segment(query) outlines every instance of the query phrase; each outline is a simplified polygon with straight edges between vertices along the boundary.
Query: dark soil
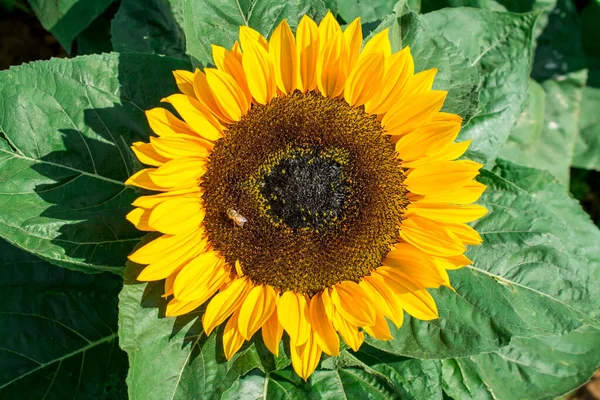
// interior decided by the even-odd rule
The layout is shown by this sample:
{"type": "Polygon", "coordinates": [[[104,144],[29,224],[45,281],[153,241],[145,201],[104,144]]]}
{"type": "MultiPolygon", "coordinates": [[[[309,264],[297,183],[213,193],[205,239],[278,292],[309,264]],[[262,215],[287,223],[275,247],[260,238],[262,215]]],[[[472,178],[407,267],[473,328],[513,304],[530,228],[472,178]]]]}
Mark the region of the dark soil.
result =
{"type": "Polygon", "coordinates": [[[50,33],[45,30],[32,12],[27,12],[17,9],[8,11],[0,7],[0,70],[7,69],[11,66],[37,60],[45,60],[54,57],[66,57],[67,53],[62,48],[58,42],[50,33]]]}

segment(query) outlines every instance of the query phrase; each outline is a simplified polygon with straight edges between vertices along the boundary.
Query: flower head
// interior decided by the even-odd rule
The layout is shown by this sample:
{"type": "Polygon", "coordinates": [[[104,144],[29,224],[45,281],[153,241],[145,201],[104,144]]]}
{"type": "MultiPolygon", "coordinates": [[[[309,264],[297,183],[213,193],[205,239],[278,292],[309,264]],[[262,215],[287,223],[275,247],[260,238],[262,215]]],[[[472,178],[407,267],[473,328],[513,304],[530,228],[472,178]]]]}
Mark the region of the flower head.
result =
{"type": "Polygon", "coordinates": [[[268,349],[277,355],[284,330],[289,335],[292,364],[297,373],[306,380],[316,367],[322,354],[339,355],[340,338],[355,351],[362,345],[365,333],[382,340],[392,339],[387,320],[400,327],[405,312],[425,321],[438,317],[436,305],[427,289],[450,285],[447,271],[471,263],[464,255],[465,245],[482,243],[478,233],[465,224],[482,216],[487,210],[474,203],[486,187],[474,180],[481,165],[467,160],[455,161],[466,151],[469,141],[454,143],[461,126],[461,117],[440,111],[448,92],[432,89],[436,69],[415,73],[409,47],[393,54],[387,30],[374,35],[363,47],[360,20],[353,21],[344,31],[329,13],[319,25],[306,16],[301,20],[295,36],[284,20],[267,40],[249,27],[240,28],[240,42],[228,49],[213,45],[214,68],[173,73],[181,93],[164,98],[178,112],[179,118],[164,108],[149,109],[146,116],[157,137],[150,137],[150,143],[133,143],[133,149],[140,161],[150,166],[134,174],[126,183],[161,193],[137,198],[128,219],[140,230],[160,232],[161,236],[129,255],[131,260],[146,266],[137,279],[144,281],[165,280],[165,296],[169,298],[166,316],[185,315],[208,301],[202,320],[207,335],[224,322],[223,346],[229,359],[259,330],[268,349]]]}

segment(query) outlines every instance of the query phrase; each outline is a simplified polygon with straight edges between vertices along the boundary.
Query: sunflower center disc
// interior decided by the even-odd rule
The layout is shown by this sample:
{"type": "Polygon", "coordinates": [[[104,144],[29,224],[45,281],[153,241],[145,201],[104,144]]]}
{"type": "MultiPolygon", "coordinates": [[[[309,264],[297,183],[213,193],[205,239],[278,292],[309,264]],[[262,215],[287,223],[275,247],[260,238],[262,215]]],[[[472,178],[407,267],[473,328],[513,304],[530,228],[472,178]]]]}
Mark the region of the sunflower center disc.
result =
{"type": "Polygon", "coordinates": [[[275,166],[262,179],[260,192],[268,204],[270,214],[276,223],[282,223],[294,229],[307,227],[320,228],[332,223],[343,215],[343,205],[350,192],[349,184],[345,181],[343,172],[344,162],[317,151],[307,151],[295,150],[289,157],[282,160],[275,166]]]}
{"type": "Polygon", "coordinates": [[[295,93],[284,97],[277,97],[265,105],[256,105],[239,121],[229,126],[224,137],[215,143],[202,184],[206,214],[204,222],[211,243],[232,265],[239,260],[244,274],[257,284],[268,284],[282,291],[293,290],[310,295],[344,280],[358,281],[379,266],[392,245],[398,240],[400,223],[407,204],[403,173],[396,156],[395,150],[377,119],[360,108],[351,107],[344,100],[327,98],[317,93],[295,93]],[[230,219],[233,210],[247,221],[241,226],[230,219]]]}

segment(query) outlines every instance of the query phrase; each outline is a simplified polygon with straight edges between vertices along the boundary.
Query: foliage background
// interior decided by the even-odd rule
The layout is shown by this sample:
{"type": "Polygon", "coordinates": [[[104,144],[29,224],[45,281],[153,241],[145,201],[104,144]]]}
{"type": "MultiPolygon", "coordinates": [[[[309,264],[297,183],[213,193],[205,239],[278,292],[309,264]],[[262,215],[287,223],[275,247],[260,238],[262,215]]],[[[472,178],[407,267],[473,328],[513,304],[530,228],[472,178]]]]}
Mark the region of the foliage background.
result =
{"type": "MultiPolygon", "coordinates": [[[[0,73],[0,237],[0,287],[0,399],[26,398],[259,398],[369,398],[538,399],[558,397],[585,383],[600,361],[600,232],[572,196],[581,201],[597,226],[599,222],[600,186],[600,49],[597,41],[600,4],[591,1],[545,0],[425,0],[360,2],[355,0],[302,1],[91,0],[29,1],[2,0],[0,11],[33,13],[53,36],[38,34],[53,53],[33,55],[34,59],[56,55],[89,56],[24,65],[0,73]],[[448,110],[462,114],[466,122],[460,137],[476,139],[469,156],[485,162],[487,170],[480,179],[490,187],[482,201],[492,212],[476,224],[487,244],[469,251],[476,267],[453,272],[452,279],[458,294],[442,289],[434,293],[440,307],[441,320],[429,323],[408,319],[391,343],[372,340],[357,353],[345,350],[340,357],[326,358],[307,384],[291,373],[287,356],[272,357],[257,339],[227,364],[223,358],[218,333],[205,338],[195,317],[165,319],[160,285],[135,283],[136,265],[122,269],[125,257],[142,235],[122,220],[132,199],[140,195],[120,183],[138,166],[127,145],[150,135],[142,111],[157,105],[161,97],[176,90],[169,71],[210,62],[209,43],[231,45],[240,24],[248,24],[266,34],[285,16],[293,27],[304,12],[320,17],[328,7],[336,12],[341,23],[361,15],[366,32],[390,26],[395,48],[410,44],[419,70],[435,66],[441,70],[435,85],[450,91],[448,110]]],[[[11,43],[3,31],[0,49],[2,68],[32,59],[27,44],[11,43]]],[[[15,29],[2,20],[0,31],[15,29]]]]}

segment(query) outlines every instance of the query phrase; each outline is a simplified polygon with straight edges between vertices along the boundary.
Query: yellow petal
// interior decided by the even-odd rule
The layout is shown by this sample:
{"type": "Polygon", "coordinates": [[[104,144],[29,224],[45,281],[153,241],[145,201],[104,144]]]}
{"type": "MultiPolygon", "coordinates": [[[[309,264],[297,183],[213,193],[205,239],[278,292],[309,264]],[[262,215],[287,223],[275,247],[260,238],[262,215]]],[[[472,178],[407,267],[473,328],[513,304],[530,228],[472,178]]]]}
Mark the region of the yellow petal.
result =
{"type": "Polygon", "coordinates": [[[247,99],[250,100],[252,96],[251,95],[242,65],[241,53],[238,55],[237,48],[237,42],[232,51],[228,51],[224,48],[220,46],[212,45],[213,54],[213,58],[218,69],[227,73],[233,77],[243,91],[247,99]]]}
{"type": "Polygon", "coordinates": [[[206,247],[206,241],[202,242],[202,240],[197,242],[191,239],[184,242],[177,247],[170,249],[170,251],[157,258],[144,268],[137,278],[140,281],[154,281],[163,279],[167,277],[183,267],[186,264],[200,253],[204,251],[206,247]]]}
{"type": "Polygon", "coordinates": [[[374,77],[381,77],[384,72],[384,55],[377,53],[362,58],[357,62],[353,70],[350,74],[345,84],[344,95],[346,101],[351,105],[356,106],[360,106],[371,100],[379,91],[381,86],[380,81],[374,77]]]}
{"type": "Polygon", "coordinates": [[[206,115],[210,115],[227,124],[233,122],[228,116],[227,114],[223,113],[219,106],[216,97],[220,94],[214,92],[211,88],[206,75],[204,72],[198,70],[195,74],[193,83],[196,96],[199,103],[194,105],[199,108],[202,113],[206,115]]]}
{"type": "Polygon", "coordinates": [[[173,295],[173,290],[174,282],[177,276],[178,272],[179,271],[176,271],[170,275],[165,279],[164,288],[164,294],[160,297],[166,298],[172,295],[173,295]]]}
{"type": "Polygon", "coordinates": [[[140,208],[136,208],[126,215],[126,219],[132,223],[138,230],[147,231],[156,231],[148,225],[148,221],[150,214],[150,210],[140,208]]]}
{"type": "Polygon", "coordinates": [[[182,315],[187,314],[191,312],[200,306],[203,302],[193,301],[181,301],[174,298],[167,305],[165,313],[165,317],[173,317],[182,315]]]}
{"type": "Polygon", "coordinates": [[[362,328],[371,336],[379,340],[389,340],[393,339],[387,321],[382,313],[378,312],[376,316],[376,323],[372,326],[362,328]]]}
{"type": "Polygon", "coordinates": [[[390,109],[385,115],[382,120],[382,124],[390,135],[401,136],[428,122],[441,108],[447,95],[447,91],[428,91],[430,92],[421,93],[409,96],[405,98],[390,109]]]}
{"type": "Polygon", "coordinates": [[[445,283],[447,279],[441,275],[437,267],[433,262],[431,256],[419,250],[413,246],[407,243],[398,243],[382,262],[383,266],[379,268],[387,271],[386,267],[391,267],[391,273],[399,272],[404,276],[408,276],[421,286],[435,288],[439,287],[445,283]]]}
{"type": "Polygon", "coordinates": [[[276,309],[277,297],[274,289],[268,285],[260,285],[253,288],[248,294],[240,308],[240,313],[238,321],[238,327],[241,334],[246,340],[250,340],[254,334],[270,317],[276,309]]]}
{"type": "Polygon", "coordinates": [[[317,88],[316,73],[316,66],[319,53],[319,33],[318,28],[315,22],[305,14],[298,25],[296,38],[297,42],[297,69],[298,73],[297,78],[297,88],[304,92],[317,88]]]}
{"type": "Polygon", "coordinates": [[[432,193],[426,196],[422,196],[418,201],[420,203],[443,203],[466,204],[473,203],[479,199],[486,188],[486,186],[476,181],[472,181],[462,187],[459,187],[452,191],[439,193],[432,193]]]}
{"type": "Polygon", "coordinates": [[[181,301],[201,300],[205,301],[222,286],[226,275],[230,272],[228,267],[224,266],[225,262],[219,253],[211,251],[200,254],[184,266],[178,274],[174,283],[174,296],[181,301]]]}
{"type": "Polygon", "coordinates": [[[250,107],[250,99],[246,98],[245,93],[232,76],[220,70],[211,68],[207,68],[205,71],[207,79],[221,113],[227,117],[230,121],[239,121],[242,116],[246,114],[250,107]]]}
{"type": "Polygon", "coordinates": [[[157,153],[151,144],[140,142],[134,142],[131,147],[131,148],[139,161],[145,164],[155,166],[159,166],[163,164],[169,160],[169,159],[157,153]]]}
{"type": "Polygon", "coordinates": [[[407,96],[420,93],[426,92],[431,90],[433,85],[434,79],[438,71],[436,67],[428,70],[422,71],[418,73],[411,77],[405,89],[402,93],[402,96],[407,96]]]}
{"type": "Polygon", "coordinates": [[[208,157],[213,147],[212,142],[199,138],[193,139],[189,137],[180,136],[176,137],[169,136],[156,138],[151,137],[150,140],[152,146],[156,153],[167,161],[170,159],[185,157],[208,157]]]}
{"type": "Polygon", "coordinates": [[[384,57],[388,57],[392,54],[391,43],[389,39],[389,28],[385,28],[385,29],[378,33],[373,36],[365,45],[361,53],[359,58],[361,58],[373,54],[379,53],[384,55],[384,57]]]}
{"type": "Polygon", "coordinates": [[[207,335],[210,335],[213,329],[220,324],[234,312],[238,310],[252,286],[251,282],[246,278],[239,278],[241,279],[236,279],[225,289],[212,298],[207,307],[202,319],[203,326],[207,335]]]}
{"type": "Polygon", "coordinates": [[[363,38],[362,33],[362,27],[361,23],[360,18],[357,18],[347,26],[343,33],[344,38],[348,52],[348,60],[349,70],[352,70],[359,56],[362,45],[363,38]]]}
{"type": "Polygon", "coordinates": [[[283,328],[278,320],[277,312],[273,312],[267,321],[263,325],[261,330],[262,334],[263,341],[268,350],[276,356],[278,356],[279,346],[283,333],[283,328]]]}
{"type": "Polygon", "coordinates": [[[274,31],[270,39],[269,46],[269,51],[274,67],[277,86],[285,94],[291,93],[296,87],[296,60],[297,54],[294,36],[285,18],[277,27],[274,31]]]}
{"type": "Polygon", "coordinates": [[[186,197],[174,197],[174,198],[166,200],[157,206],[151,213],[149,219],[149,226],[158,231],[168,234],[176,234],[185,232],[194,229],[198,229],[204,218],[205,212],[200,202],[200,198],[186,197]]]}
{"type": "Polygon", "coordinates": [[[160,137],[186,135],[194,137],[198,136],[187,124],[176,117],[169,111],[163,108],[158,107],[146,111],[145,113],[149,124],[151,128],[160,137]]]}
{"type": "Polygon", "coordinates": [[[469,160],[461,160],[457,161],[447,161],[433,162],[414,169],[408,175],[404,182],[410,192],[425,195],[448,192],[455,190],[468,184],[477,176],[482,165],[469,160]]]}
{"type": "Polygon", "coordinates": [[[452,270],[461,268],[467,265],[472,265],[472,261],[464,255],[461,255],[453,257],[433,257],[432,260],[439,268],[443,268],[448,270],[452,270]]]}
{"type": "Polygon", "coordinates": [[[191,157],[172,159],[160,167],[148,173],[151,180],[156,184],[162,187],[169,188],[180,188],[194,186],[198,186],[198,179],[206,172],[206,159],[191,157]]]}
{"type": "Polygon", "coordinates": [[[194,73],[189,71],[181,70],[174,70],[173,73],[177,85],[180,91],[184,94],[188,96],[195,97],[195,95],[193,87],[194,73]]]}
{"type": "Polygon", "coordinates": [[[332,97],[336,97],[342,94],[345,84],[348,71],[345,52],[345,44],[341,33],[333,36],[325,46],[317,61],[317,85],[321,93],[325,96],[332,97]]]}
{"type": "Polygon", "coordinates": [[[385,67],[385,71],[382,82],[386,83],[380,87],[380,92],[378,96],[369,102],[365,104],[365,109],[368,113],[379,114],[383,114],[387,112],[397,103],[404,88],[414,71],[414,62],[408,46],[400,51],[386,58],[385,67]]]}
{"type": "Polygon", "coordinates": [[[403,166],[407,162],[413,161],[430,154],[436,154],[445,149],[455,140],[461,128],[460,124],[452,121],[439,121],[426,124],[401,137],[396,144],[396,151],[399,157],[403,162],[403,166]]]}
{"type": "Polygon", "coordinates": [[[249,43],[254,43],[258,45],[265,50],[268,50],[268,43],[266,39],[257,31],[247,26],[240,26],[240,40],[243,48],[245,52],[246,50],[244,46],[249,43]]]}
{"type": "Polygon", "coordinates": [[[466,249],[460,240],[455,236],[450,234],[437,222],[415,215],[403,220],[400,234],[402,239],[423,251],[429,254],[440,256],[454,256],[464,253],[466,249]]]}
{"type": "Polygon", "coordinates": [[[473,245],[480,245],[483,241],[480,235],[471,227],[467,225],[460,223],[448,223],[444,222],[442,225],[444,229],[450,233],[466,244],[473,245]]]}
{"type": "Polygon", "coordinates": [[[305,295],[291,291],[287,291],[282,294],[277,303],[277,308],[278,320],[285,330],[289,335],[291,340],[298,345],[305,343],[310,334],[311,329],[309,311],[309,305],[305,295]]]}
{"type": "Polygon", "coordinates": [[[406,212],[408,214],[416,214],[433,220],[437,220],[445,222],[458,223],[462,223],[471,222],[476,220],[487,214],[488,210],[484,207],[476,204],[464,205],[456,205],[444,203],[425,203],[417,202],[409,205],[406,212]]]}
{"type": "Polygon", "coordinates": [[[126,180],[125,185],[131,185],[139,187],[145,189],[159,191],[164,191],[168,190],[168,186],[164,187],[157,184],[150,178],[150,174],[156,170],[156,168],[147,168],[137,172],[126,180]]]}
{"type": "Polygon", "coordinates": [[[347,322],[345,318],[341,316],[341,314],[334,310],[332,320],[334,327],[339,333],[346,344],[355,351],[359,351],[358,350],[364,341],[364,337],[363,333],[359,331],[357,327],[347,322]]]}
{"type": "Polygon", "coordinates": [[[342,33],[340,26],[331,12],[328,12],[322,20],[319,25],[319,34],[320,52],[322,53],[326,45],[334,38],[340,36],[342,33]]]}
{"type": "Polygon", "coordinates": [[[194,240],[199,242],[201,238],[197,232],[192,232],[182,235],[163,235],[155,239],[141,247],[128,256],[129,260],[138,264],[149,264],[170,251],[179,247],[189,240],[194,240]]]}
{"type": "Polygon", "coordinates": [[[395,274],[388,274],[388,270],[382,270],[378,267],[377,273],[384,278],[386,282],[398,296],[404,310],[414,317],[423,320],[429,320],[438,318],[438,312],[437,307],[433,298],[426,289],[418,287],[415,283],[408,279],[395,274]]]}
{"type": "Polygon", "coordinates": [[[306,381],[316,368],[320,360],[322,352],[315,339],[310,335],[308,339],[301,345],[295,345],[291,341],[290,349],[292,365],[297,374],[306,381]]]}
{"type": "Polygon", "coordinates": [[[274,67],[269,56],[268,50],[253,41],[245,40],[241,37],[243,52],[242,63],[250,92],[257,103],[261,104],[265,104],[272,99],[276,92],[276,84],[274,67]]]}
{"type": "Polygon", "coordinates": [[[174,94],[162,100],[171,104],[194,132],[206,139],[211,141],[215,141],[222,137],[222,129],[218,122],[205,111],[206,108],[196,99],[180,94],[174,94]]]}
{"type": "Polygon", "coordinates": [[[370,302],[374,305],[376,312],[382,312],[384,315],[391,316],[395,315],[390,307],[390,304],[380,292],[368,281],[363,278],[359,284],[359,285],[364,291],[370,302]]]}
{"type": "Polygon", "coordinates": [[[399,299],[393,291],[386,284],[383,278],[374,271],[371,276],[367,276],[363,278],[363,282],[367,282],[371,286],[384,298],[388,305],[390,314],[384,314],[395,324],[397,328],[400,328],[403,323],[404,313],[402,306],[399,299]]]}
{"type": "MultiPolygon", "coordinates": [[[[401,165],[405,168],[415,169],[431,163],[442,161],[450,161],[455,160],[464,154],[470,145],[471,140],[461,142],[453,143],[436,153],[423,156],[412,161],[408,162],[403,161],[401,165]]],[[[396,138],[392,136],[389,140],[393,143],[396,138]]]]}
{"type": "Polygon", "coordinates": [[[138,197],[132,204],[133,206],[138,207],[149,209],[153,208],[165,201],[174,197],[191,197],[199,199],[201,195],[201,191],[199,187],[188,188],[182,189],[161,193],[155,195],[143,196],[138,197]]]}
{"type": "Polygon", "coordinates": [[[310,314],[311,324],[314,336],[321,349],[326,353],[332,356],[338,356],[340,343],[339,338],[334,328],[332,323],[327,315],[323,302],[321,293],[318,293],[313,296],[310,302],[310,314]]]}
{"type": "Polygon", "coordinates": [[[225,355],[227,360],[230,360],[236,352],[240,349],[244,342],[244,338],[238,329],[239,311],[237,311],[230,317],[224,329],[223,336],[223,346],[225,355]]]}
{"type": "Polygon", "coordinates": [[[369,301],[365,292],[358,284],[350,281],[343,281],[333,286],[331,297],[333,303],[337,311],[350,323],[357,326],[372,326],[375,322],[375,312],[374,305],[369,301]]]}

